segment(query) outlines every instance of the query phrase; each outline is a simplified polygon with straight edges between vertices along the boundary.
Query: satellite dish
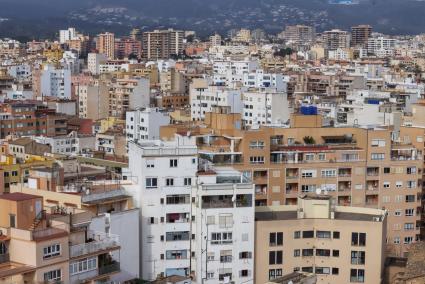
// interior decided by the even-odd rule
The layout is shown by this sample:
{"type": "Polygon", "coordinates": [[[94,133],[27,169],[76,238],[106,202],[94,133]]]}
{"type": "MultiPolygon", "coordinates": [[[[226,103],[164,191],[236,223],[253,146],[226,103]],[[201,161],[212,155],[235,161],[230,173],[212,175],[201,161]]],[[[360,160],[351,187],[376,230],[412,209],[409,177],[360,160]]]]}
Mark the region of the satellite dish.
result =
{"type": "Polygon", "coordinates": [[[316,194],[319,195],[320,195],[322,191],[321,188],[316,188],[316,194]]]}

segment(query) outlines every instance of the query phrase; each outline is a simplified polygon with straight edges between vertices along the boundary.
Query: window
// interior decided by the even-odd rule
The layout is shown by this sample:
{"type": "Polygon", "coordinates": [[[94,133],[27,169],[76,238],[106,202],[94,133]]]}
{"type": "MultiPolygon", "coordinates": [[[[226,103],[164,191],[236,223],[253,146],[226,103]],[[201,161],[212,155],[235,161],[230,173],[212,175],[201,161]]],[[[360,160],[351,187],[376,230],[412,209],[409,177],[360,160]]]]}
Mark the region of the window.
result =
{"type": "Polygon", "coordinates": [[[388,167],[384,167],[383,172],[385,174],[390,174],[391,170],[392,169],[388,167]]]}
{"type": "Polygon", "coordinates": [[[304,272],[313,273],[313,267],[302,267],[302,271],[304,272]]]}
{"type": "Polygon", "coordinates": [[[408,217],[413,216],[414,216],[414,209],[405,209],[405,216],[410,216],[408,217]]]}
{"type": "Polygon", "coordinates": [[[294,257],[299,257],[301,253],[300,250],[301,249],[294,249],[294,257]]]}
{"type": "Polygon", "coordinates": [[[331,237],[331,232],[329,231],[317,231],[316,233],[316,237],[319,238],[326,239],[330,239],[331,237]]]}
{"type": "Polygon", "coordinates": [[[176,231],[178,232],[167,232],[166,235],[166,241],[180,241],[189,240],[189,232],[185,231],[179,231],[181,232],[176,231]]]}
{"type": "Polygon", "coordinates": [[[219,227],[222,228],[232,228],[233,226],[233,214],[220,214],[219,217],[219,227]]]}
{"type": "Polygon", "coordinates": [[[264,147],[264,141],[250,141],[250,143],[249,147],[252,149],[263,149],[264,147]]]}
{"type": "Polygon", "coordinates": [[[316,170],[302,170],[302,175],[301,173],[302,178],[311,178],[316,177],[316,170]]]}
{"type": "Polygon", "coordinates": [[[303,192],[314,192],[316,189],[316,185],[302,185],[301,190],[303,192]]]}
{"type": "Polygon", "coordinates": [[[15,228],[16,226],[16,215],[12,214],[9,214],[9,225],[11,228],[15,228]]]}
{"type": "Polygon", "coordinates": [[[157,178],[146,178],[146,188],[157,188],[157,178]]]}
{"type": "Polygon", "coordinates": [[[89,258],[86,258],[70,264],[70,275],[73,275],[78,274],[84,272],[95,270],[97,267],[97,257],[93,257],[89,258]]]}
{"type": "Polygon", "coordinates": [[[166,186],[174,186],[174,179],[172,178],[166,178],[166,186]]]}
{"type": "Polygon", "coordinates": [[[385,154],[381,153],[372,153],[371,156],[371,160],[384,160],[385,158],[385,154]]]}
{"type": "Polygon", "coordinates": [[[350,274],[350,282],[352,282],[363,283],[364,281],[365,274],[364,269],[351,269],[350,274]]]}
{"type": "Polygon", "coordinates": [[[240,270],[239,273],[239,277],[249,277],[250,275],[250,270],[240,270]]]}
{"type": "Polygon", "coordinates": [[[282,269],[270,269],[269,272],[269,280],[276,279],[274,278],[282,277],[282,269]]]}
{"type": "Polygon", "coordinates": [[[339,257],[339,250],[332,250],[332,256],[335,257],[339,257]]]}
{"type": "Polygon", "coordinates": [[[146,160],[146,167],[149,168],[154,168],[155,167],[154,162],[154,160],[146,160]]]}
{"type": "Polygon", "coordinates": [[[339,239],[340,237],[340,232],[338,231],[334,231],[333,234],[333,239],[339,239]]]}
{"type": "Polygon", "coordinates": [[[416,172],[416,167],[407,167],[407,171],[406,169],[407,174],[416,174],[417,170],[416,172]]]}
{"type": "Polygon", "coordinates": [[[278,232],[276,233],[270,233],[269,236],[269,245],[272,246],[279,246],[283,245],[283,234],[282,232],[278,232]]]}
{"type": "Polygon", "coordinates": [[[176,159],[170,159],[169,164],[170,164],[170,168],[176,168],[178,165],[178,160],[176,159]]]}
{"type": "Polygon", "coordinates": [[[405,223],[404,226],[404,230],[408,230],[406,231],[410,230],[414,230],[414,224],[412,223],[405,223]]]}
{"type": "Polygon", "coordinates": [[[250,159],[250,163],[253,164],[264,164],[264,156],[251,156],[250,159]]]}
{"type": "Polygon", "coordinates": [[[314,238],[314,231],[312,230],[310,231],[304,231],[302,232],[303,236],[303,238],[314,238]]]}
{"type": "Polygon", "coordinates": [[[252,252],[240,252],[239,255],[239,259],[251,259],[252,257],[252,252]]]}
{"type": "Polygon", "coordinates": [[[7,248],[5,244],[6,243],[0,242],[0,243],[0,255],[4,255],[7,254],[7,248]]]}
{"type": "Polygon", "coordinates": [[[316,256],[329,257],[330,257],[330,250],[328,249],[316,249],[316,256]]]}
{"type": "Polygon", "coordinates": [[[54,270],[44,273],[44,281],[47,282],[51,282],[61,280],[61,270],[59,269],[55,270],[54,270]]]}
{"type": "Polygon", "coordinates": [[[325,170],[321,170],[321,176],[324,177],[335,177],[336,175],[336,169],[323,169],[325,170]]]}
{"type": "Polygon", "coordinates": [[[269,254],[269,265],[282,264],[283,258],[283,252],[281,251],[270,251],[269,254]]]}
{"type": "Polygon", "coordinates": [[[220,253],[220,263],[231,263],[232,261],[232,250],[221,250],[220,253]]]}
{"type": "Polygon", "coordinates": [[[322,153],[320,153],[318,154],[318,158],[320,161],[324,161],[326,158],[326,154],[322,153]]]}
{"type": "Polygon", "coordinates": [[[372,139],[371,144],[372,147],[385,147],[385,140],[383,139],[372,139]]]}
{"type": "Polygon", "coordinates": [[[310,161],[314,160],[314,154],[305,154],[305,159],[306,161],[310,161]]]}
{"type": "Polygon", "coordinates": [[[184,186],[190,186],[192,183],[192,179],[190,178],[184,178],[184,186]]]}
{"type": "Polygon", "coordinates": [[[366,244],[366,233],[361,233],[353,232],[352,235],[352,246],[365,246],[366,244]]]}
{"type": "Polygon", "coordinates": [[[390,196],[383,196],[382,198],[382,202],[385,203],[389,203],[390,201],[390,196]]]}
{"type": "Polygon", "coordinates": [[[299,239],[301,236],[301,232],[299,231],[295,231],[294,234],[294,239],[299,239]]]}
{"type": "Polygon", "coordinates": [[[196,164],[196,158],[192,158],[192,164],[196,164]]]}
{"type": "Polygon", "coordinates": [[[395,210],[394,212],[394,216],[398,216],[397,217],[401,216],[401,210],[395,210]]]}
{"type": "Polygon", "coordinates": [[[364,265],[365,263],[365,252],[363,251],[351,251],[351,264],[358,265],[364,265]]]}
{"type": "Polygon", "coordinates": [[[416,202],[415,201],[415,195],[406,195],[405,198],[406,203],[416,202]]]}
{"type": "Polygon", "coordinates": [[[400,237],[394,237],[393,242],[395,244],[400,244],[400,237]]]}
{"type": "Polygon", "coordinates": [[[302,252],[302,256],[304,257],[313,256],[314,252],[314,250],[312,249],[303,249],[302,252]]]}
{"type": "Polygon", "coordinates": [[[390,188],[390,182],[384,182],[383,184],[383,188],[390,188]]]}
{"type": "Polygon", "coordinates": [[[413,237],[409,236],[410,237],[405,237],[404,240],[404,244],[409,244],[413,243],[413,237]]]}
{"type": "Polygon", "coordinates": [[[339,273],[339,268],[332,268],[332,275],[338,275],[339,273]]]}
{"type": "Polygon", "coordinates": [[[225,232],[221,233],[212,233],[211,236],[211,244],[231,244],[232,242],[232,233],[230,232],[225,232]]]}
{"type": "Polygon", "coordinates": [[[59,256],[61,253],[61,248],[60,244],[55,244],[43,248],[43,259],[47,259],[52,257],[59,256]]]}
{"type": "Polygon", "coordinates": [[[330,268],[328,267],[316,267],[315,272],[317,274],[330,274],[330,268]]]}

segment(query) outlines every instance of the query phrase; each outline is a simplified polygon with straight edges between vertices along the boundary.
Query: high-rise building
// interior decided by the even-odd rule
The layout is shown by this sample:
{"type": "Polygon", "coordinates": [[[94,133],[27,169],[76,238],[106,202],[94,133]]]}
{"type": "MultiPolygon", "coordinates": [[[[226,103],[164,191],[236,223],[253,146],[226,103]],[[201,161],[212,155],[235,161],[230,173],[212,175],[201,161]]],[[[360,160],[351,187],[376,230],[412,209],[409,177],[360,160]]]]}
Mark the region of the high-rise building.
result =
{"type": "Polygon", "coordinates": [[[348,48],[349,46],[349,36],[348,32],[337,29],[333,29],[333,30],[323,32],[323,36],[324,48],[328,50],[336,50],[340,48],[348,48]]]}
{"type": "Polygon", "coordinates": [[[359,25],[357,26],[353,26],[351,29],[351,46],[356,47],[363,47],[367,44],[368,40],[372,33],[372,27],[369,25],[359,25]]]}
{"type": "Polygon", "coordinates": [[[142,51],[141,42],[130,37],[122,37],[124,38],[117,39],[115,42],[115,58],[121,59],[126,58],[130,57],[128,56],[133,56],[139,58],[141,55],[142,51]]]}
{"type": "Polygon", "coordinates": [[[290,41],[299,44],[304,44],[313,42],[315,37],[315,31],[314,27],[301,25],[297,25],[293,26],[286,26],[283,34],[286,41],[290,41]]]}
{"type": "Polygon", "coordinates": [[[78,39],[77,33],[75,28],[71,27],[66,30],[60,30],[59,33],[59,41],[62,45],[63,44],[70,40],[74,40],[78,39]]]}
{"type": "Polygon", "coordinates": [[[143,36],[143,34],[141,30],[137,28],[134,28],[130,33],[130,37],[134,40],[136,40],[142,42],[143,36]]]}
{"type": "Polygon", "coordinates": [[[113,33],[105,32],[107,33],[99,34],[98,37],[97,46],[98,52],[104,54],[110,59],[114,59],[115,51],[115,37],[113,33]]]}
{"type": "Polygon", "coordinates": [[[209,41],[211,46],[220,46],[221,44],[222,38],[219,34],[215,34],[209,37],[209,41]]]}
{"type": "Polygon", "coordinates": [[[155,30],[151,32],[147,32],[143,33],[143,56],[148,59],[168,59],[172,55],[181,55],[183,52],[183,46],[184,32],[177,30],[170,29],[166,30],[155,30]]]}

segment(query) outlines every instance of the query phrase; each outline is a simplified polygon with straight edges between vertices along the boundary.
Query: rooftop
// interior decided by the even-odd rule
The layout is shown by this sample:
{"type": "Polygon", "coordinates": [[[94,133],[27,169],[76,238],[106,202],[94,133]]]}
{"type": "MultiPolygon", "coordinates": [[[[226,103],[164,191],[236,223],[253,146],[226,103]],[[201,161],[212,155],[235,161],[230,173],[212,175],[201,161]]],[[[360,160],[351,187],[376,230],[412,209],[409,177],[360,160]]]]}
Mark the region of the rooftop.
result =
{"type": "Polygon", "coordinates": [[[15,193],[12,193],[0,195],[0,199],[8,200],[13,201],[21,201],[34,199],[38,198],[42,198],[40,196],[28,194],[17,192],[13,192],[15,193]]]}

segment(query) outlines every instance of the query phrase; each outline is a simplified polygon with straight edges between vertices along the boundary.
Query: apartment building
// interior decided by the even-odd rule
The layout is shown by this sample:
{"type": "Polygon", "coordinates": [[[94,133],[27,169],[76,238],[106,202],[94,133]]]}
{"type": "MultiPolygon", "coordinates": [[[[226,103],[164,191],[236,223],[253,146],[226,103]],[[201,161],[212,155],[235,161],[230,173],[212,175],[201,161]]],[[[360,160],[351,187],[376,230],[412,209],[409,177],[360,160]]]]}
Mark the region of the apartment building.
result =
{"type": "Polygon", "coordinates": [[[0,283],[51,283],[56,282],[73,283],[94,283],[98,281],[108,281],[112,275],[120,271],[119,259],[115,260],[111,256],[111,252],[120,249],[119,238],[110,234],[102,234],[97,232],[89,231],[85,224],[90,223],[91,215],[81,210],[74,210],[74,215],[57,213],[54,209],[45,210],[43,197],[18,192],[0,196],[1,212],[0,228],[3,237],[1,239],[2,247],[6,253],[2,253],[0,271],[0,283]]]}
{"type": "Polygon", "coordinates": [[[150,60],[167,59],[174,55],[179,55],[183,54],[183,46],[184,32],[177,30],[170,29],[166,30],[156,30],[149,32],[143,32],[143,56],[150,60]]]}
{"type": "Polygon", "coordinates": [[[231,86],[235,83],[239,82],[243,82],[245,72],[246,73],[254,73],[259,67],[259,62],[255,60],[215,60],[213,63],[213,84],[216,85],[227,86],[231,86]]]}
{"type": "Polygon", "coordinates": [[[37,136],[33,139],[39,143],[51,146],[51,150],[48,152],[66,155],[77,155],[89,152],[95,149],[95,135],[79,135],[77,132],[73,131],[67,135],[51,137],[37,136]]]}
{"type": "Polygon", "coordinates": [[[243,108],[242,113],[243,125],[249,127],[257,127],[261,125],[282,124],[286,123],[290,116],[289,104],[287,98],[287,93],[276,91],[271,88],[266,88],[264,89],[249,89],[242,94],[243,108]]]}
{"type": "Polygon", "coordinates": [[[133,111],[128,111],[126,114],[126,131],[127,141],[136,141],[134,142],[145,140],[157,140],[161,137],[159,136],[160,126],[161,126],[170,124],[170,117],[168,113],[163,110],[156,108],[149,108],[145,109],[140,109],[133,111]]]}
{"type": "Polygon", "coordinates": [[[40,103],[26,102],[12,102],[0,104],[0,138],[3,139],[14,136],[27,136],[38,135],[51,136],[67,134],[67,117],[61,114],[57,114],[54,110],[48,109],[40,103]]]}
{"type": "Polygon", "coordinates": [[[139,108],[148,107],[150,106],[150,90],[149,79],[140,77],[136,77],[132,78],[115,79],[109,87],[109,115],[122,118],[125,118],[125,113],[130,110],[139,108]]]}
{"type": "Polygon", "coordinates": [[[368,41],[372,34],[372,27],[369,25],[357,25],[359,26],[355,26],[351,27],[351,46],[354,47],[364,47],[367,45],[368,41]]]}
{"type": "Polygon", "coordinates": [[[44,67],[44,68],[41,72],[40,84],[41,94],[41,98],[46,97],[53,97],[61,99],[71,99],[71,71],[67,69],[57,69],[49,65],[44,67]]]}
{"type": "Polygon", "coordinates": [[[243,107],[242,100],[242,93],[240,89],[233,89],[222,86],[202,86],[202,84],[193,83],[190,88],[189,97],[190,95],[191,114],[191,118],[193,121],[202,120],[204,119],[207,112],[211,112],[213,107],[218,107],[216,106],[225,107],[230,107],[232,113],[241,113],[243,107]]]}
{"type": "Polygon", "coordinates": [[[126,138],[122,130],[123,129],[110,129],[104,132],[96,134],[95,146],[95,150],[103,152],[107,155],[112,155],[118,157],[124,157],[127,155],[126,146],[126,138]]]}
{"type": "Polygon", "coordinates": [[[196,186],[196,173],[198,168],[197,149],[193,137],[186,137],[180,136],[175,142],[150,141],[137,143],[128,142],[129,154],[129,164],[128,175],[139,187],[132,193],[136,204],[140,209],[140,219],[141,235],[140,239],[142,275],[142,279],[154,280],[158,277],[175,275],[186,276],[192,275],[194,268],[191,267],[192,248],[191,244],[192,234],[192,219],[191,206],[192,186],[196,186]]]}
{"type": "Polygon", "coordinates": [[[96,75],[100,74],[100,65],[106,63],[107,59],[107,57],[105,54],[99,53],[90,53],[88,54],[87,63],[87,67],[90,72],[92,75],[96,75]]]}
{"type": "Polygon", "coordinates": [[[203,171],[198,172],[197,188],[193,191],[192,196],[196,201],[192,205],[192,215],[196,222],[193,226],[192,233],[195,237],[192,246],[195,253],[194,261],[196,265],[196,283],[255,283],[254,278],[254,204],[253,200],[254,194],[254,189],[250,178],[245,176],[240,172],[228,167],[220,168],[221,167],[210,168],[206,167],[203,171]]]}
{"type": "Polygon", "coordinates": [[[86,118],[96,120],[107,118],[109,115],[109,89],[106,83],[102,81],[98,81],[100,82],[96,82],[85,84],[79,84],[75,86],[75,94],[78,98],[78,116],[81,118],[86,118]]]}
{"type": "Polygon", "coordinates": [[[59,33],[59,41],[61,44],[65,44],[67,41],[72,40],[78,39],[78,36],[75,28],[71,27],[65,30],[60,30],[59,33]]]}
{"type": "Polygon", "coordinates": [[[104,54],[108,59],[114,59],[115,51],[115,36],[113,33],[105,32],[107,33],[99,34],[97,39],[96,46],[97,49],[100,54],[104,54]]]}
{"type": "Polygon", "coordinates": [[[262,69],[258,69],[251,73],[243,73],[243,86],[249,88],[274,88],[278,91],[287,91],[287,82],[289,81],[289,77],[285,77],[283,74],[273,73],[270,74],[266,73],[262,69]]]}
{"type": "Polygon", "coordinates": [[[286,26],[284,31],[283,33],[283,37],[286,41],[295,43],[296,44],[305,44],[312,43],[315,39],[315,28],[310,26],[298,25],[294,25],[296,26],[286,26]]]}
{"type": "Polygon", "coordinates": [[[335,50],[339,48],[349,48],[350,44],[350,36],[348,32],[336,29],[334,29],[329,31],[325,31],[322,35],[324,48],[328,50],[335,50]]]}
{"type": "Polygon", "coordinates": [[[263,283],[293,272],[301,272],[316,273],[317,283],[381,283],[383,279],[383,273],[385,258],[386,226],[386,210],[355,207],[336,206],[334,200],[328,195],[305,194],[298,198],[298,205],[263,207],[257,208],[255,215],[255,283],[263,283]]]}
{"type": "MultiPolygon", "coordinates": [[[[318,115],[298,115],[291,118],[291,128],[281,128],[265,127],[243,131],[237,128],[237,123],[231,123],[220,129],[211,128],[199,129],[202,138],[197,141],[201,158],[216,164],[231,166],[252,176],[256,194],[255,202],[257,206],[274,205],[295,205],[299,194],[311,192],[321,189],[336,199],[336,205],[375,208],[384,208],[388,210],[387,237],[387,252],[391,255],[406,255],[410,244],[421,239],[421,185],[423,162],[423,131],[419,128],[400,128],[400,132],[385,128],[359,128],[353,127],[335,128],[323,127],[318,115]]],[[[208,119],[216,125],[223,125],[224,121],[217,122],[224,114],[217,115],[213,113],[214,117],[208,119]]]]}
{"type": "Polygon", "coordinates": [[[394,55],[395,48],[397,43],[396,39],[381,37],[377,37],[379,38],[369,38],[367,44],[367,50],[368,54],[375,55],[378,57],[388,57],[394,55]]]}
{"type": "Polygon", "coordinates": [[[114,50],[115,54],[115,58],[120,59],[128,58],[130,55],[135,57],[138,58],[141,56],[142,50],[141,41],[136,40],[130,37],[122,37],[124,38],[117,39],[115,42],[115,46],[114,50]]]}

